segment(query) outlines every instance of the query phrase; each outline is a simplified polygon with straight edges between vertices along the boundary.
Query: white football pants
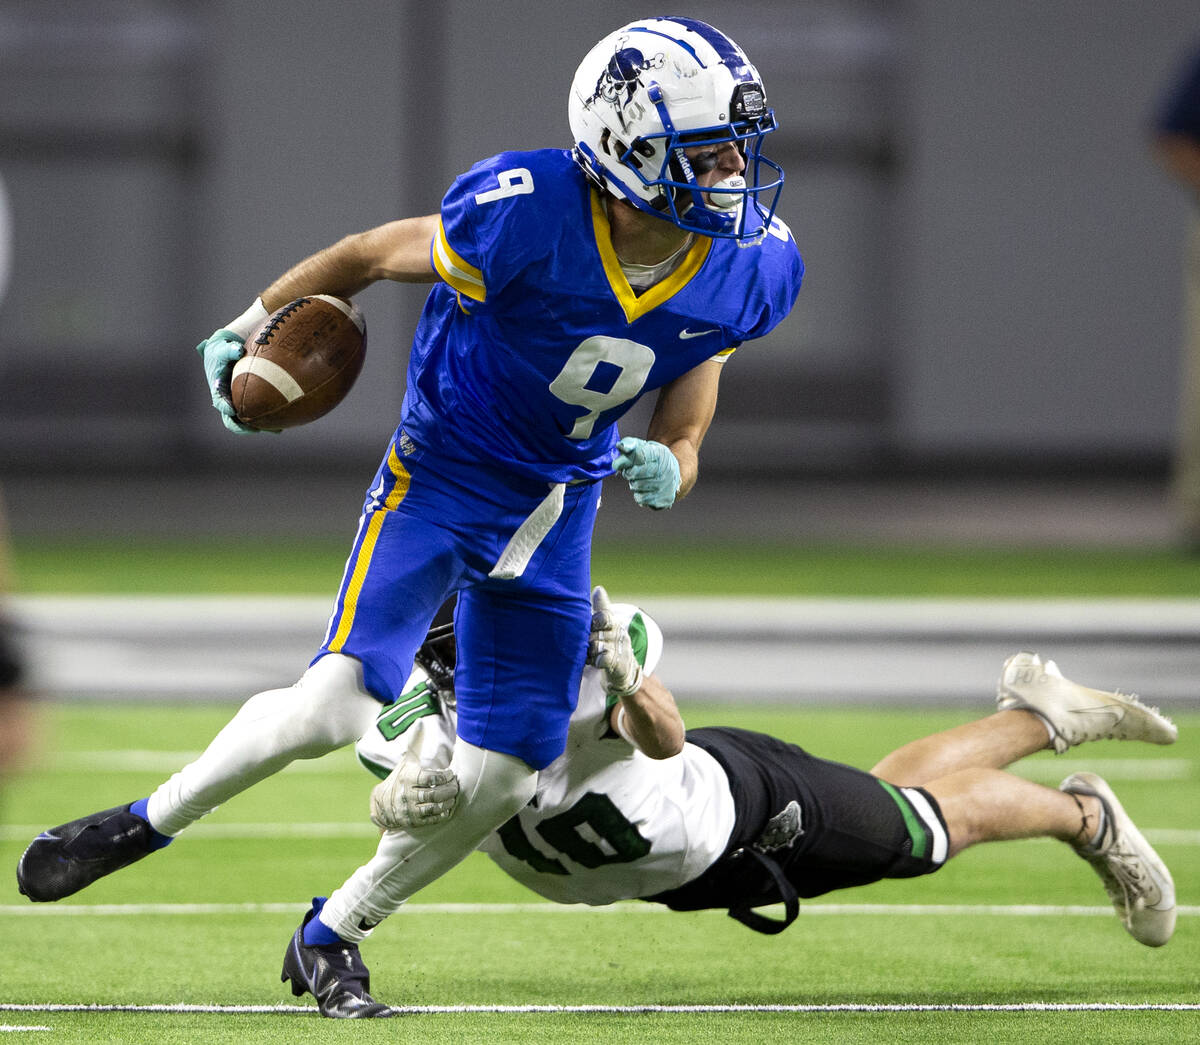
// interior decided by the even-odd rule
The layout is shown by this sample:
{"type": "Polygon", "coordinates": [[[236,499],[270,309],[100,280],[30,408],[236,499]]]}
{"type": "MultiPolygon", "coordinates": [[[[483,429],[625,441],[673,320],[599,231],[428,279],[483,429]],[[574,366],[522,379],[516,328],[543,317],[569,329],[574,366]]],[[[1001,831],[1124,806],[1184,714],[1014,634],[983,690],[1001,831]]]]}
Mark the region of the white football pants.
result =
{"type": "Polygon", "coordinates": [[[172,776],[149,797],[147,813],[151,825],[160,832],[172,836],[256,782],[274,774],[294,760],[318,757],[358,739],[373,723],[382,705],[365,688],[360,661],[340,654],[327,654],[310,667],[292,687],[261,692],[250,698],[196,760],[172,776]]]}
{"type": "Polygon", "coordinates": [[[458,738],[450,764],[460,783],[458,806],[451,820],[410,831],[390,830],[383,833],[374,859],[360,868],[329,897],[318,918],[347,941],[359,943],[375,925],[394,912],[416,891],[440,877],[472,852],[484,838],[523,808],[534,796],[538,774],[522,759],[476,747],[458,738]]]}

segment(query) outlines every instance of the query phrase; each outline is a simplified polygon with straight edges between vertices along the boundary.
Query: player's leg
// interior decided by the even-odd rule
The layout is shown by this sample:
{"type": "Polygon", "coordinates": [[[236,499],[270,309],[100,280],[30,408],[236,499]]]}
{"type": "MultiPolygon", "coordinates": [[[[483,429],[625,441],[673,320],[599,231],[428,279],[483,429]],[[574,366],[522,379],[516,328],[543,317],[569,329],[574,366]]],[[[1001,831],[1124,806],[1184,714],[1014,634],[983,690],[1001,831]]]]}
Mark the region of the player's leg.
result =
{"type": "Polygon", "coordinates": [[[1127,930],[1140,942],[1151,946],[1163,945],[1171,936],[1175,922],[1175,892],[1169,871],[1129,818],[1106,783],[1094,774],[1080,773],[1068,777],[1058,791],[995,769],[966,769],[926,783],[923,789],[937,802],[949,834],[949,857],[982,842],[1044,837],[1065,841],[1096,870],[1127,930]]]}
{"type": "Polygon", "coordinates": [[[923,789],[935,798],[945,821],[949,838],[949,856],[953,856],[970,846],[983,842],[1047,837],[1070,843],[1081,844],[1091,841],[1101,825],[1102,808],[1098,799],[1092,796],[1076,797],[997,769],[968,767],[922,783],[923,789]]]}
{"type": "Polygon", "coordinates": [[[59,900],[167,845],[182,830],[220,804],[299,758],[313,758],[354,741],[372,723],[380,704],[363,686],[361,664],[350,657],[331,655],[318,660],[293,687],[266,691],[251,697],[198,758],[163,783],[149,797],[86,816],[43,832],[28,846],[17,867],[19,889],[33,901],[59,900]]]}
{"type": "Polygon", "coordinates": [[[173,835],[246,787],[275,773],[294,760],[318,757],[358,739],[374,720],[380,708],[401,692],[412,667],[412,657],[430,621],[457,579],[453,541],[436,523],[437,512],[422,502],[426,495],[392,453],[381,469],[368,510],[362,518],[319,655],[295,686],[260,693],[247,702],[196,762],[190,764],[150,796],[145,810],[150,824],[162,834],[173,835]]]}
{"type": "Polygon", "coordinates": [[[1175,919],[1174,887],[1169,873],[1102,780],[1090,774],[1074,774],[1057,791],[992,768],[963,768],[920,786],[897,786],[849,766],[816,758],[799,748],[767,736],[730,729],[691,730],[688,738],[714,755],[728,773],[738,814],[729,853],[692,883],[655,899],[681,910],[723,905],[752,928],[777,932],[786,925],[753,917],[752,908],[784,899],[794,909],[795,896],[810,897],[887,878],[912,877],[936,872],[951,856],[978,842],[1046,836],[1065,841],[1097,871],[1127,929],[1140,943],[1160,945],[1170,938],[1175,919]]]}
{"type": "Polygon", "coordinates": [[[421,503],[423,491],[418,490],[410,508],[411,477],[392,452],[380,468],[350,556],[321,654],[295,686],[262,692],[251,698],[198,758],[145,798],[72,821],[38,835],[23,854],[17,872],[19,887],[31,900],[59,900],[165,846],[183,829],[221,803],[298,758],[314,758],[356,740],[374,719],[380,704],[399,694],[427,625],[454,583],[456,566],[449,537],[433,522],[439,514],[421,503]]]}
{"type": "Polygon", "coordinates": [[[812,835],[787,863],[788,874],[802,896],[885,878],[909,877],[931,873],[968,846],[983,842],[1044,837],[1065,841],[1098,872],[1127,930],[1141,943],[1158,947],[1169,939],[1175,923],[1175,895],[1171,875],[1103,781],[1091,774],[1074,774],[1057,791],[990,767],[963,769],[916,787],[898,787],[838,764],[796,756],[794,774],[812,792],[806,812],[812,835]]]}
{"type": "MultiPolygon", "coordinates": [[[[518,577],[504,580],[484,579],[459,593],[455,617],[458,664],[455,680],[458,733],[451,764],[461,791],[455,814],[450,820],[411,830],[385,831],[373,858],[324,901],[319,898],[286,952],[283,975],[297,995],[307,990],[317,996],[323,1016],[363,1015],[351,992],[357,987],[322,992],[319,980],[322,950],[358,956],[357,943],[412,895],[460,862],[488,835],[528,803],[534,795],[537,770],[557,758],[565,746],[568,721],[577,699],[591,613],[588,568],[591,528],[599,489],[574,491],[561,516],[518,577]]],[[[479,569],[490,569],[493,555],[479,569]]]]}
{"type": "Polygon", "coordinates": [[[148,797],[145,816],[158,833],[173,836],[238,793],[284,768],[294,760],[315,758],[355,741],[377,716],[381,702],[365,688],[362,664],[356,658],[331,653],[317,660],[293,686],[259,693],[248,700],[195,761],[182,768],[148,797]]]}
{"type": "Polygon", "coordinates": [[[356,945],[381,921],[396,910],[413,893],[460,863],[486,836],[533,798],[537,772],[521,759],[469,745],[460,739],[456,742],[451,767],[460,782],[459,804],[454,817],[437,825],[406,831],[384,831],[374,857],[326,899],[319,896],[295,933],[285,953],[281,980],[289,982],[295,997],[308,992],[316,997],[322,1015],[333,1018],[358,1018],[390,1015],[390,1010],[370,996],[369,975],[356,945]]]}
{"type": "Polygon", "coordinates": [[[1048,746],[1050,742],[1046,727],[1036,716],[1025,712],[1000,712],[908,743],[890,753],[871,769],[872,774],[895,785],[914,786],[958,770],[973,767],[1001,768],[1048,746]]]}
{"type": "MultiPolygon", "coordinates": [[[[482,840],[530,801],[536,786],[537,771],[520,758],[474,746],[458,738],[450,765],[461,787],[454,817],[439,824],[408,830],[385,830],[374,856],[329,897],[320,912],[320,922],[344,942],[360,943],[378,923],[396,911],[409,897],[447,872],[474,850],[482,840]]],[[[309,942],[321,941],[318,926],[304,938],[309,942]]]]}
{"type": "Polygon", "coordinates": [[[564,750],[567,722],[575,702],[584,658],[590,605],[555,602],[543,605],[532,599],[501,599],[473,588],[460,594],[456,616],[458,663],[455,688],[459,734],[450,766],[459,780],[460,792],[455,815],[445,822],[408,831],[385,831],[374,859],[331,895],[319,918],[344,941],[356,942],[418,890],[436,879],[472,852],[483,839],[533,798],[537,771],[564,750]]]}
{"type": "Polygon", "coordinates": [[[1156,710],[1141,703],[1135,696],[1091,689],[1064,678],[1053,661],[1044,661],[1035,654],[1022,652],[1006,659],[997,690],[998,713],[910,743],[892,752],[872,768],[872,773],[894,784],[914,785],[969,767],[1002,768],[1034,752],[1052,746],[1060,753],[1070,746],[1102,738],[1138,740],[1161,744],[1173,742],[1177,733],[1174,726],[1156,710]]]}

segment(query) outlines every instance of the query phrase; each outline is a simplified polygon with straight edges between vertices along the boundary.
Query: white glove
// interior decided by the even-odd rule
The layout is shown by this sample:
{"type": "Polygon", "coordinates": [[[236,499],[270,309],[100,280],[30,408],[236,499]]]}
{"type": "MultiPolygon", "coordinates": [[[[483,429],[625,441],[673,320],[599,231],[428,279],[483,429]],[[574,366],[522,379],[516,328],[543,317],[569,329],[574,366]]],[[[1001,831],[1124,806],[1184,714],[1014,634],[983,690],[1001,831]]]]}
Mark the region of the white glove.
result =
{"type": "Polygon", "coordinates": [[[592,594],[593,613],[588,648],[588,663],[605,672],[607,692],[620,697],[630,696],[642,686],[643,671],[635,656],[628,628],[615,619],[608,594],[602,586],[596,586],[592,594]]]}
{"type": "Polygon", "coordinates": [[[385,829],[409,829],[435,824],[449,819],[454,813],[460,788],[457,776],[451,769],[436,770],[423,768],[414,755],[406,752],[388,776],[371,791],[370,818],[379,827],[385,829]]]}

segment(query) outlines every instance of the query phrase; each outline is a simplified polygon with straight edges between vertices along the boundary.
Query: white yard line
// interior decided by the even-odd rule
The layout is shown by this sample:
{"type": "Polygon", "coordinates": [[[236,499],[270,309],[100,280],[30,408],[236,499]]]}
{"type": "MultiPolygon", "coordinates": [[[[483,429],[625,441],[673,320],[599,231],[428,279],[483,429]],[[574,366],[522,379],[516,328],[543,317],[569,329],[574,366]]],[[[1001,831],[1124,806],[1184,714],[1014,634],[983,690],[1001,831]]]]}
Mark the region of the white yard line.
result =
{"type": "MultiPolygon", "coordinates": [[[[529,1004],[394,1006],[396,1014],[637,1014],[802,1013],[1057,1012],[1089,1012],[1200,1011],[1200,1003],[1155,1003],[1025,1002],[1021,1003],[967,1004],[723,1004],[567,1005],[529,1004]]],[[[233,1014],[274,1013],[317,1016],[316,1006],[286,1005],[228,1005],[148,1004],[144,1005],[33,1003],[29,1004],[0,1004],[0,1011],[21,1012],[117,1012],[233,1014]]]]}
{"type": "MultiPolygon", "coordinates": [[[[1109,781],[1178,780],[1191,778],[1193,762],[1189,759],[1168,757],[1128,758],[1065,758],[1056,757],[1021,762],[1010,767],[1010,771],[1033,780],[1057,782],[1075,772],[1088,771],[1097,773],[1109,781]]],[[[50,753],[39,768],[89,770],[117,773],[161,772],[169,775],[199,756],[200,751],[161,751],[150,749],[116,749],[50,753]]],[[[343,756],[294,761],[283,772],[299,774],[332,774],[343,773],[368,779],[352,756],[348,752],[343,756]]]]}
{"type": "MultiPolygon", "coordinates": [[[[364,821],[300,823],[277,822],[261,823],[198,823],[187,829],[187,838],[214,840],[243,839],[265,840],[303,838],[376,838],[379,834],[378,829],[364,819],[364,821]]],[[[1200,829],[1145,828],[1141,831],[1151,843],[1157,845],[1194,846],[1200,845],[1200,829]]],[[[43,824],[0,824],[0,842],[27,843],[50,825],[43,824]]]]}
{"type": "MultiPolygon", "coordinates": [[[[299,902],[269,902],[265,903],[188,903],[0,905],[0,916],[51,917],[71,917],[288,914],[294,915],[307,910],[308,904],[299,902]]],[[[982,904],[833,904],[806,903],[801,905],[801,916],[836,916],[859,915],[888,916],[971,915],[1033,917],[1094,916],[1113,917],[1112,906],[1072,905],[982,904]]],[[[487,903],[413,903],[399,908],[398,915],[526,915],[535,914],[568,915],[586,914],[617,915],[669,914],[674,913],[662,905],[637,901],[627,901],[609,905],[557,904],[549,902],[487,903]]],[[[1177,907],[1179,915],[1190,916],[1200,913],[1200,906],[1177,907]]]]}
{"type": "Polygon", "coordinates": [[[1193,763],[1189,758],[1102,758],[1090,759],[1081,756],[1074,758],[1040,758],[1020,762],[1008,767],[1008,771],[1031,780],[1056,784],[1077,771],[1085,771],[1097,773],[1108,781],[1181,780],[1191,778],[1193,763]]]}

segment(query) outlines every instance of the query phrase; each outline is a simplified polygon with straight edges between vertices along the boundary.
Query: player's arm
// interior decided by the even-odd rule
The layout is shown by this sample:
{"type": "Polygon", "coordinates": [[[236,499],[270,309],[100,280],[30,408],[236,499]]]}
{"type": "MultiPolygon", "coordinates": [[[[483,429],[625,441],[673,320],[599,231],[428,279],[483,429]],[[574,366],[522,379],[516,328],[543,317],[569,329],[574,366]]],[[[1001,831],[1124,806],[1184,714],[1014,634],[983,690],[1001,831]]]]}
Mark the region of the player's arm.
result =
{"type": "Polygon", "coordinates": [[[431,245],[438,226],[438,214],[395,221],[345,238],[298,263],[273,282],[245,312],[196,346],[204,367],[213,406],[220,413],[225,427],[241,435],[258,431],[238,421],[230,396],[230,381],[234,363],[245,354],[244,339],[275,310],[300,297],[323,293],[349,298],[379,279],[415,283],[434,282],[438,278],[430,258],[431,245]]]}
{"type": "Polygon", "coordinates": [[[648,429],[647,438],[667,446],[678,460],[680,469],[679,497],[687,494],[695,484],[698,477],[700,447],[714,416],[717,402],[718,386],[723,363],[709,359],[661,389],[648,429]]]}
{"type": "Polygon", "coordinates": [[[684,741],[684,724],[672,694],[655,676],[646,674],[634,650],[629,628],[614,614],[607,591],[598,585],[592,592],[593,613],[588,642],[588,662],[603,673],[607,693],[618,700],[610,712],[609,724],[621,736],[653,759],[671,758],[682,750],[684,741]]]}
{"type": "Polygon", "coordinates": [[[639,687],[633,692],[621,697],[610,713],[610,725],[616,732],[651,758],[662,759],[672,757],[683,750],[685,727],[672,693],[655,675],[643,675],[639,687]]]}
{"type": "Polygon", "coordinates": [[[617,444],[620,454],[614,462],[615,470],[627,479],[638,503],[657,510],[670,507],[674,500],[690,491],[698,478],[700,446],[714,416],[722,362],[709,359],[662,388],[644,440],[626,437],[617,444]]]}
{"type": "Polygon", "coordinates": [[[283,274],[261,294],[263,308],[269,313],[295,299],[309,294],[322,293],[350,297],[378,280],[415,283],[435,282],[438,278],[430,259],[431,244],[437,228],[438,214],[394,221],[360,233],[350,235],[304,260],[283,274]]]}

